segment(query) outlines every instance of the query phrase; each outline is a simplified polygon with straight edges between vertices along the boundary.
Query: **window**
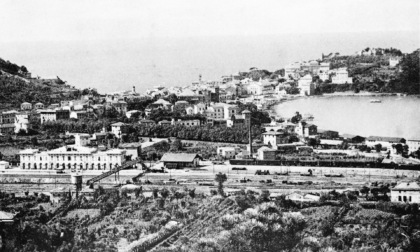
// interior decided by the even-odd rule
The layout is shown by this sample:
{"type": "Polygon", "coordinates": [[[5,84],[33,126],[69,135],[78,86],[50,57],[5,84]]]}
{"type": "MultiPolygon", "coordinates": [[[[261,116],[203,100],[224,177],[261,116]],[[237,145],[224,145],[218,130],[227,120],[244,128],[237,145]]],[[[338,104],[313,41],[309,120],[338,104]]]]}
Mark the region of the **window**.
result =
{"type": "Polygon", "coordinates": [[[412,200],[412,197],[410,195],[409,197],[409,202],[413,201],[412,200]]]}
{"type": "Polygon", "coordinates": [[[401,201],[401,196],[398,196],[398,201],[401,201]]]}
{"type": "Polygon", "coordinates": [[[71,157],[69,155],[68,160],[69,161],[71,161],[71,157]]]}
{"type": "Polygon", "coordinates": [[[407,202],[407,197],[405,196],[403,196],[403,201],[406,202],[407,202]]]}

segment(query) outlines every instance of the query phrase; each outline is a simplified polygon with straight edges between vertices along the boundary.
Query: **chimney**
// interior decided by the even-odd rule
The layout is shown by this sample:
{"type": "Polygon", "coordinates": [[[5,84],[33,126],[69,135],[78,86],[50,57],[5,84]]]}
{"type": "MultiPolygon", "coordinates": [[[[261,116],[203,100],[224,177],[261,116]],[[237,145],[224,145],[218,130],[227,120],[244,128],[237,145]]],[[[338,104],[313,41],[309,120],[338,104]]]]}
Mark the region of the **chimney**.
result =
{"type": "Polygon", "coordinates": [[[135,93],[136,93],[135,88],[135,86],[132,87],[132,92],[135,93]]]}

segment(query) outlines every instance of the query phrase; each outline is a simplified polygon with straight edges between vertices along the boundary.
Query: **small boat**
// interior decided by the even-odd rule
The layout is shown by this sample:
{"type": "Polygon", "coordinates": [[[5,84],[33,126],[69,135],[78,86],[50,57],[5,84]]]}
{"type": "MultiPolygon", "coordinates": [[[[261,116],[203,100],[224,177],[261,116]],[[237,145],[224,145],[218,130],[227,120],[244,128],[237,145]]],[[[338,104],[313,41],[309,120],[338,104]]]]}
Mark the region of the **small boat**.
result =
{"type": "Polygon", "coordinates": [[[383,101],[375,99],[374,100],[370,100],[370,103],[380,103],[383,101]]]}

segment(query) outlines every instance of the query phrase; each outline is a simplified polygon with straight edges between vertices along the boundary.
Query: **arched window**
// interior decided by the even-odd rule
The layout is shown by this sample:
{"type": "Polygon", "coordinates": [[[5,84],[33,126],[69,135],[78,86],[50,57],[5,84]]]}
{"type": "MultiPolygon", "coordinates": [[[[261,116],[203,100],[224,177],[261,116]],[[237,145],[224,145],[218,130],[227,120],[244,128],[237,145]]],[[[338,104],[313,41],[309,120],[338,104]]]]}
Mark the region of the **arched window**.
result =
{"type": "Polygon", "coordinates": [[[403,201],[406,202],[407,202],[407,197],[405,196],[403,196],[403,201]]]}
{"type": "Polygon", "coordinates": [[[412,197],[410,195],[409,197],[409,202],[413,201],[412,200],[412,197]]]}

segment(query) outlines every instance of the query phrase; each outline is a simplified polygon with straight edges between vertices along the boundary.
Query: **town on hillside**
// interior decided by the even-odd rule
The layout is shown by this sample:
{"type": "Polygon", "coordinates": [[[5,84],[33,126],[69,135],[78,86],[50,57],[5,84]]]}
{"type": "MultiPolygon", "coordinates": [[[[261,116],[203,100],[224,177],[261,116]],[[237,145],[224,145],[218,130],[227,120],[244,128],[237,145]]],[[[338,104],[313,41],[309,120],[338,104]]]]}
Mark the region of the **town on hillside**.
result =
{"type": "Polygon", "coordinates": [[[281,117],[272,110],[273,106],[283,102],[309,96],[333,95],[402,96],[419,94],[418,80],[408,79],[419,68],[411,60],[419,55],[419,50],[408,54],[394,48],[366,48],[351,55],[335,53],[322,54],[320,59],[291,63],[273,72],[252,67],[248,71],[223,76],[217,80],[204,80],[200,74],[198,80],[181,87],[157,86],[140,93],[136,88],[103,94],[92,88],[79,90],[57,77],[47,78],[33,77],[26,67],[0,60],[1,107],[0,118],[0,228],[4,251],[278,251],[281,246],[281,251],[315,251],[327,247],[339,250],[402,251],[419,245],[420,161],[420,139],[401,136],[352,135],[332,128],[321,128],[314,124],[314,115],[298,112],[288,117],[281,117]],[[265,236],[267,244],[258,243],[259,232],[265,236]],[[261,227],[250,228],[250,221],[262,222],[261,227]],[[278,235],[286,237],[289,242],[276,243],[278,235]],[[240,240],[247,236],[252,244],[240,240]],[[42,230],[42,237],[33,234],[42,230]],[[379,243],[386,249],[377,250],[379,243]],[[213,237],[211,241],[203,241],[207,237],[213,237]],[[386,250],[399,247],[403,250],[386,250]]]}

